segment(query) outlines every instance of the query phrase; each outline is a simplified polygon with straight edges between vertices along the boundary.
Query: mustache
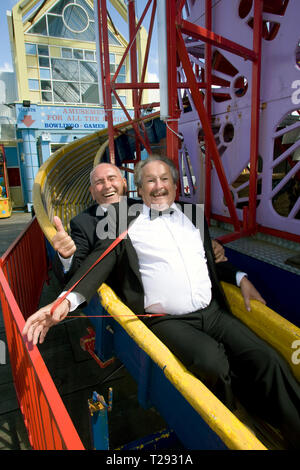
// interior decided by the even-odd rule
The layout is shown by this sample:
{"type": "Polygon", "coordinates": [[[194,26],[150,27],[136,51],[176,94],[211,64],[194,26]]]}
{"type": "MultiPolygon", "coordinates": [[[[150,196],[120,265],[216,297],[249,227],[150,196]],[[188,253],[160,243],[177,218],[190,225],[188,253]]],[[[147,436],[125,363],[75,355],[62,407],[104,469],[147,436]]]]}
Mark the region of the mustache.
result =
{"type": "Polygon", "coordinates": [[[150,194],[150,196],[154,196],[152,197],[159,196],[164,196],[169,194],[168,190],[164,189],[165,190],[157,191],[152,191],[150,194]]]}

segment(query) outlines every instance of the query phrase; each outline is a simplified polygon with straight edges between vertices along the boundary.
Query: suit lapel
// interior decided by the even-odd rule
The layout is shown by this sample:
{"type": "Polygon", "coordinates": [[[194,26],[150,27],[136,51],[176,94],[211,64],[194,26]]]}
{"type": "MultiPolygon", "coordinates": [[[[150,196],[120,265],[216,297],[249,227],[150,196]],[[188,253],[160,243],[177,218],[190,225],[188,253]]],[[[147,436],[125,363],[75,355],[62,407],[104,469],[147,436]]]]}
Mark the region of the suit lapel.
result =
{"type": "MultiPolygon", "coordinates": [[[[128,235],[124,241],[125,246],[128,256],[129,264],[132,270],[135,274],[136,276],[139,280],[142,286],[142,281],[139,269],[139,263],[138,258],[131,241],[128,235]]],[[[129,212],[127,222],[128,229],[132,223],[136,220],[139,215],[139,213],[134,213],[136,214],[131,215],[130,210],[129,212]]]]}
{"type": "MultiPolygon", "coordinates": [[[[112,204],[115,208],[116,214],[116,225],[117,229],[116,236],[119,236],[125,230],[129,228],[130,226],[139,215],[139,213],[135,213],[131,214],[129,209],[129,205],[124,202],[120,204],[112,204]]],[[[139,270],[139,264],[136,252],[133,247],[133,246],[131,241],[127,233],[127,235],[122,242],[124,245],[127,254],[128,262],[129,266],[136,276],[142,285],[142,282],[139,270]]],[[[124,266],[124,269],[128,269],[128,266],[124,266]]]]}

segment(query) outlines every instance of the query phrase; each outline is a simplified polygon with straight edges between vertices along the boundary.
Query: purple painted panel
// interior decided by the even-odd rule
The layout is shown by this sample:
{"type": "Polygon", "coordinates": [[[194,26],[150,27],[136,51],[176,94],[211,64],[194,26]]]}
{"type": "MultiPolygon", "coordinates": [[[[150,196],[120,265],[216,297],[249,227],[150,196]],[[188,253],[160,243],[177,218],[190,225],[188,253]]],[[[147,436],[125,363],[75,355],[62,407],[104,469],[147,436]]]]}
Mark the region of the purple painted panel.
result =
{"type": "MultiPolygon", "coordinates": [[[[262,40],[262,71],[261,90],[260,139],[259,149],[261,172],[259,176],[258,193],[257,221],[262,225],[291,233],[300,234],[300,199],[296,182],[300,169],[296,159],[300,157],[300,126],[298,135],[295,129],[300,125],[299,116],[294,115],[285,119],[284,127],[277,128],[288,114],[300,107],[300,68],[296,65],[297,47],[300,61],[300,49],[298,45],[300,38],[298,23],[300,8],[299,2],[290,0],[284,15],[263,13],[265,31],[270,37],[262,40]],[[286,208],[283,216],[282,209],[286,188],[291,192],[290,208],[286,208]],[[282,169],[286,176],[282,181],[282,169]],[[272,31],[275,38],[271,40],[272,31]],[[276,158],[274,159],[274,144],[276,158]]],[[[251,62],[227,52],[213,47],[213,73],[220,81],[220,86],[213,89],[212,113],[214,133],[226,175],[234,196],[235,205],[240,207],[248,201],[248,186],[247,169],[250,157],[251,89],[251,62]]],[[[185,112],[181,114],[179,129],[183,136],[186,152],[189,156],[195,177],[196,190],[187,196],[197,202],[203,202],[203,183],[205,170],[198,140],[199,129],[202,127],[189,93],[180,92],[179,100],[185,112]]],[[[239,9],[242,0],[221,0],[213,3],[213,31],[252,50],[253,31],[251,27],[251,20],[253,16],[253,7],[248,11],[244,10],[244,18],[239,17],[239,9]]],[[[212,172],[212,211],[217,214],[229,215],[228,210],[223,201],[223,193],[215,170],[212,172]]],[[[205,27],[205,0],[191,1],[187,2],[187,20],[205,27]]],[[[192,63],[200,68],[204,67],[203,59],[204,49],[202,42],[189,40],[188,49],[192,63]]],[[[242,208],[238,209],[238,215],[242,220],[242,208]]],[[[179,76],[184,80],[183,72],[179,68],[179,76]]]]}

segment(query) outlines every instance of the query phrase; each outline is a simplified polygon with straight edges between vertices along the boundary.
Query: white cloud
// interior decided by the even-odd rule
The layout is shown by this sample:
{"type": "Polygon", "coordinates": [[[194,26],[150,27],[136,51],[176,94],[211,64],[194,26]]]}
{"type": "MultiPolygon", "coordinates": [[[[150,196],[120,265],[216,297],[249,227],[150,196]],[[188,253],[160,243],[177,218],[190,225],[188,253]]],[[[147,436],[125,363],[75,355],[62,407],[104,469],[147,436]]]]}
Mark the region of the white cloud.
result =
{"type": "Polygon", "coordinates": [[[157,73],[153,72],[155,73],[151,72],[148,72],[148,81],[151,82],[158,82],[159,80],[157,73]]]}
{"type": "Polygon", "coordinates": [[[2,65],[0,65],[0,71],[3,72],[13,72],[13,69],[11,64],[7,62],[6,62],[2,65]]]}
{"type": "MultiPolygon", "coordinates": [[[[159,102],[160,100],[160,96],[159,89],[149,89],[148,92],[149,102],[159,102]]],[[[147,76],[148,80],[148,82],[153,83],[155,83],[159,82],[159,78],[157,74],[152,72],[148,72],[147,76]]]]}

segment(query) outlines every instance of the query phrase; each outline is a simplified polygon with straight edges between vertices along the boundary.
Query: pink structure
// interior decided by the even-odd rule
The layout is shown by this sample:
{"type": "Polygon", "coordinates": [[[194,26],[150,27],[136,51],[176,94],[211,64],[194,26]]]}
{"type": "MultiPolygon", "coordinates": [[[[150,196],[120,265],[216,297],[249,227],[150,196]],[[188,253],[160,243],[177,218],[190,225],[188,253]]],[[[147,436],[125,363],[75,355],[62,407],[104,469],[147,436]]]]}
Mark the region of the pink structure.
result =
{"type": "MultiPolygon", "coordinates": [[[[114,141],[115,133],[111,116],[111,93],[115,96],[126,114],[126,110],[118,98],[118,90],[122,88],[132,89],[136,120],[140,119],[147,104],[141,105],[142,89],[160,87],[161,115],[167,126],[167,154],[177,164],[181,179],[181,190],[178,196],[183,200],[205,203],[205,212],[208,220],[215,219],[230,222],[235,232],[222,240],[228,241],[260,231],[300,242],[300,139],[299,105],[300,101],[300,54],[298,24],[300,8],[296,0],[148,0],[141,15],[137,20],[133,1],[128,9],[129,43],[124,55],[130,54],[131,83],[116,84],[115,78],[110,80],[108,57],[108,44],[106,22],[106,0],[95,0],[99,19],[99,47],[103,81],[102,86],[108,126],[110,156],[114,162],[114,141]],[[145,74],[154,21],[165,16],[157,53],[159,58],[164,54],[166,65],[166,94],[161,83],[145,83],[145,74]],[[151,16],[148,40],[141,78],[137,73],[136,33],[146,14],[151,16]],[[162,112],[162,103],[167,103],[167,111],[162,112]],[[166,37],[164,48],[162,35],[166,37]]],[[[134,163],[140,159],[141,145],[151,152],[146,133],[131,119],[136,135],[136,159],[122,163],[134,163]]]]}
{"type": "MultiPolygon", "coordinates": [[[[300,5],[294,1],[274,1],[222,0],[212,3],[211,18],[213,32],[248,49],[252,49],[255,42],[255,33],[253,28],[255,9],[260,2],[262,6],[260,93],[258,112],[258,159],[256,221],[259,230],[284,236],[299,241],[300,231],[300,122],[298,113],[300,100],[299,34],[298,23],[300,5]]],[[[211,124],[221,161],[233,198],[239,221],[243,221],[243,207],[250,206],[251,191],[249,184],[253,122],[253,82],[255,75],[251,60],[213,45],[211,49],[211,124]]],[[[182,199],[204,201],[205,170],[207,163],[203,152],[204,134],[198,112],[191,94],[188,90],[178,92],[182,111],[179,122],[179,131],[185,139],[180,152],[184,167],[182,174],[182,186],[188,188],[182,199]]],[[[229,221],[229,210],[224,198],[222,186],[214,165],[211,172],[211,215],[215,218],[229,221]]],[[[186,46],[196,77],[200,79],[207,73],[205,62],[205,41],[185,36],[186,46]]],[[[186,21],[205,28],[207,1],[186,1],[186,21]]],[[[183,82],[185,75],[183,68],[179,66],[178,75],[183,82]]],[[[206,95],[209,90],[209,83],[206,79],[206,95]]]]}

